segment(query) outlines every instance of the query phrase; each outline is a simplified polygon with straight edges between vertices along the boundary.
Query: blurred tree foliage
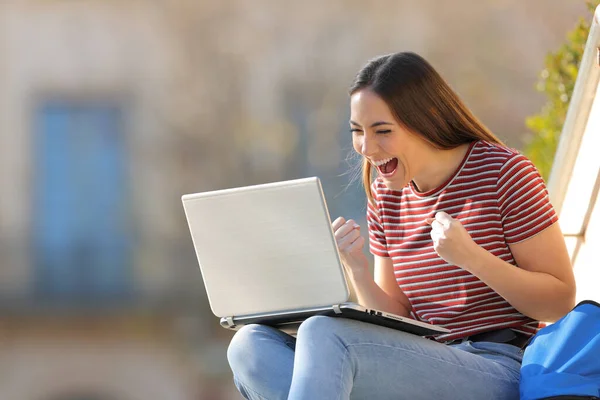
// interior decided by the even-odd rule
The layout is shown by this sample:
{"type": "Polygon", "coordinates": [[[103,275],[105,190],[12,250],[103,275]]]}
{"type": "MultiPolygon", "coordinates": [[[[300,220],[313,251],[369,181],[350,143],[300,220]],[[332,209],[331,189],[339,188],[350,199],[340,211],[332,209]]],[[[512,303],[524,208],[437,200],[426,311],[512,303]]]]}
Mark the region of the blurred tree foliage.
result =
{"type": "MultiPolygon", "coordinates": [[[[579,20],[574,30],[567,34],[567,41],[556,52],[548,54],[545,61],[545,67],[542,71],[536,89],[545,93],[548,98],[540,113],[527,118],[526,125],[534,134],[526,146],[525,152],[539,170],[545,180],[548,180],[561,131],[565,120],[570,98],[571,98],[590,27],[591,16],[579,20]]],[[[600,0],[586,0],[587,6],[592,14],[600,0]]]]}

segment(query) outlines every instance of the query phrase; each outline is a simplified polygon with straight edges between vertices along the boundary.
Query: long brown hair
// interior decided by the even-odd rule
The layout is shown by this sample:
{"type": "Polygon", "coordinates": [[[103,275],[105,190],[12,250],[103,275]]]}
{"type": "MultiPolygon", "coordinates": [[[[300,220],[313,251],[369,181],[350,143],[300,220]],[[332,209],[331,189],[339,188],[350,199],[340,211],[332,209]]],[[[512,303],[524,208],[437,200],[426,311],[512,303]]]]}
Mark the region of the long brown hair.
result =
{"type": "MultiPolygon", "coordinates": [[[[369,61],[358,73],[350,89],[350,95],[367,88],[371,90],[386,102],[399,123],[437,148],[445,150],[455,148],[463,144],[481,140],[503,145],[501,141],[475,117],[459,97],[432,66],[423,57],[411,52],[403,52],[378,57],[369,61]]],[[[373,205],[372,180],[372,167],[367,158],[362,159],[362,181],[369,202],[373,205]]]]}

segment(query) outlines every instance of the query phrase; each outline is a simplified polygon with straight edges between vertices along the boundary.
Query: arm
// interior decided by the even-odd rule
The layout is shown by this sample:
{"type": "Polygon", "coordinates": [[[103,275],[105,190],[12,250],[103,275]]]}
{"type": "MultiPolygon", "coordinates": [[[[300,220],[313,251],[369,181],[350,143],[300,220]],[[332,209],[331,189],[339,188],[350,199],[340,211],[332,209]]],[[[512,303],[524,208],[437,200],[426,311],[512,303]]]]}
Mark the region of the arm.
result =
{"type": "Polygon", "coordinates": [[[554,321],[560,318],[573,308],[575,301],[575,295],[576,287],[571,264],[562,233],[559,226],[555,223],[537,235],[520,243],[513,244],[509,246],[518,268],[504,261],[478,246],[474,255],[463,267],[483,281],[505,299],[520,312],[534,319],[544,321],[554,321]]]}
{"type": "Polygon", "coordinates": [[[350,270],[348,274],[349,278],[355,289],[358,299],[358,303],[369,308],[374,308],[402,316],[409,316],[411,308],[412,308],[406,296],[399,287],[394,274],[393,267],[393,262],[391,258],[375,256],[374,275],[374,280],[367,268],[356,271],[350,270]]]}
{"type": "Polygon", "coordinates": [[[352,220],[347,221],[340,216],[332,224],[342,263],[357,296],[359,304],[369,308],[374,308],[402,316],[408,316],[411,308],[408,300],[396,282],[391,258],[375,256],[375,280],[370,273],[367,259],[363,252],[365,241],[360,234],[360,227],[352,220]]]}
{"type": "Polygon", "coordinates": [[[505,239],[516,263],[516,267],[495,256],[476,244],[459,221],[452,219],[446,212],[438,212],[433,220],[428,220],[432,225],[431,237],[434,243],[434,248],[443,259],[472,273],[503,297],[515,308],[522,313],[534,319],[545,321],[553,321],[563,316],[573,307],[575,300],[575,282],[568,252],[554,211],[550,203],[544,181],[531,161],[521,155],[516,155],[507,159],[499,172],[496,193],[505,239]]]}
{"type": "Polygon", "coordinates": [[[544,321],[554,321],[566,314],[574,306],[575,296],[575,282],[569,257],[559,225],[555,223],[531,238],[509,246],[518,267],[508,263],[489,252],[475,243],[461,223],[443,212],[438,212],[434,220],[428,220],[432,225],[431,235],[436,252],[447,262],[461,267],[476,276],[506,300],[520,312],[534,319],[544,321]]]}

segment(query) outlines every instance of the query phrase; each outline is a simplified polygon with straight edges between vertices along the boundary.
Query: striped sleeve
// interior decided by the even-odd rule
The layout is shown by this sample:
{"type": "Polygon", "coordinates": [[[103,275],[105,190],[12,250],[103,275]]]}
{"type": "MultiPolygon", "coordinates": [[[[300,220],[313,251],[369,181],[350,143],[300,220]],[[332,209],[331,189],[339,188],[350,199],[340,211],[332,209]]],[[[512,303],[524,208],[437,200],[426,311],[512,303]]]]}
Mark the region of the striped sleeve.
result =
{"type": "Polygon", "coordinates": [[[378,202],[377,197],[377,188],[375,184],[372,185],[372,190],[375,206],[368,202],[367,209],[367,218],[369,237],[370,250],[373,255],[384,257],[389,257],[389,254],[387,250],[387,245],[382,220],[377,206],[378,202]]]}
{"type": "Polygon", "coordinates": [[[556,222],[558,218],[550,202],[547,190],[544,181],[533,163],[524,156],[519,154],[509,159],[501,168],[498,181],[498,205],[500,209],[505,238],[506,242],[510,244],[520,242],[530,238],[539,233],[556,222]]]}

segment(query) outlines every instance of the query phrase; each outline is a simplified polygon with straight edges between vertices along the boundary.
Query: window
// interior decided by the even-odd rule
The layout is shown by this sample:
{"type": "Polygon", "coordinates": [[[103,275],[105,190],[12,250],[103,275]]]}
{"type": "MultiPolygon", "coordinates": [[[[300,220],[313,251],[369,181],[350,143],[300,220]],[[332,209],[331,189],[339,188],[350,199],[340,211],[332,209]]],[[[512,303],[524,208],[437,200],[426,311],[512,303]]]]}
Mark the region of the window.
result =
{"type": "Polygon", "coordinates": [[[34,149],[33,248],[36,277],[36,292],[45,301],[65,302],[69,304],[81,304],[120,300],[127,296],[131,289],[131,242],[127,188],[126,154],[125,150],[121,109],[113,104],[96,103],[92,104],[57,102],[47,102],[38,107],[35,114],[34,149]]]}

